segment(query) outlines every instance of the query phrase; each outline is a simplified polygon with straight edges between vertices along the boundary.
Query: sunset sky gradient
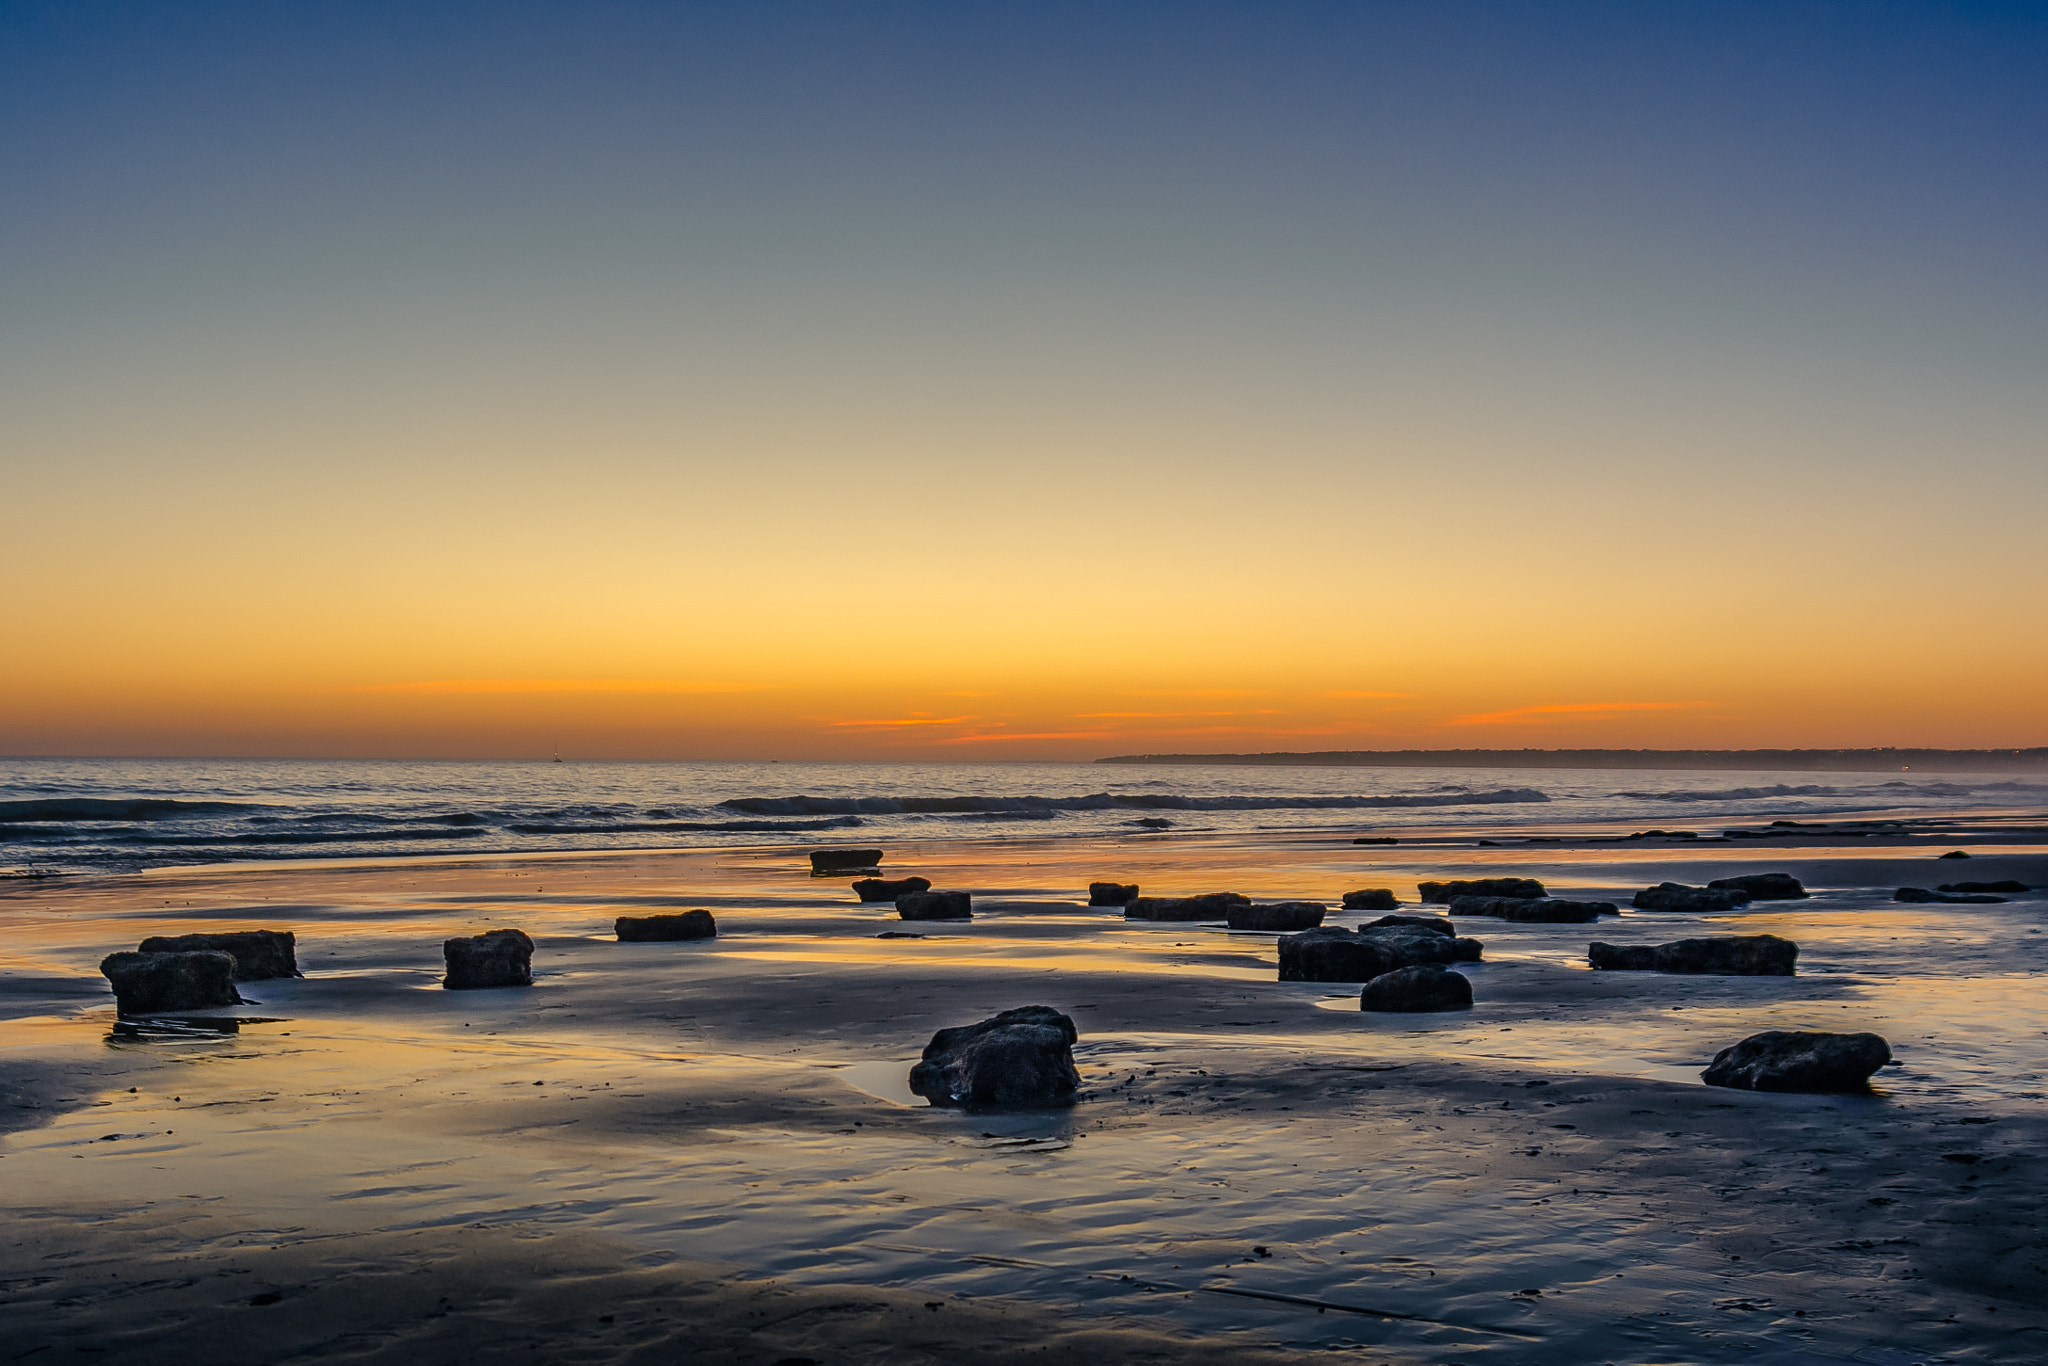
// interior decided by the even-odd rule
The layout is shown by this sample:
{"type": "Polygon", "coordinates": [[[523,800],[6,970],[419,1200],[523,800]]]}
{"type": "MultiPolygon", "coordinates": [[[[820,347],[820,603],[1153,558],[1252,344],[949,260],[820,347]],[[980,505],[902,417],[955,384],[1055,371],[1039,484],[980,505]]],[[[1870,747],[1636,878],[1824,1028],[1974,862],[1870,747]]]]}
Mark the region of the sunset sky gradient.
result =
{"type": "Polygon", "coordinates": [[[9,607],[0,674],[0,753],[718,758],[1089,758],[1116,752],[1494,746],[2044,745],[2048,658],[2048,9],[1881,4],[0,4],[0,569],[9,607]]]}

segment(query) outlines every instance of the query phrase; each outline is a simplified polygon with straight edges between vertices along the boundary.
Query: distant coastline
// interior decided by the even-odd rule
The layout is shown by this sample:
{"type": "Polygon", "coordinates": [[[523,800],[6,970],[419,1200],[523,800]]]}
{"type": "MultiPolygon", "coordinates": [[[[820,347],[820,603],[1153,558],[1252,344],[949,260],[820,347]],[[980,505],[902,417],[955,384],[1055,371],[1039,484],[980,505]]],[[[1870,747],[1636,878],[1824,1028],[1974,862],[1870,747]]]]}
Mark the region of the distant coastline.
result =
{"type": "Polygon", "coordinates": [[[1746,771],[1879,771],[1988,772],[2048,770],[2048,747],[1973,750],[1882,748],[1858,749],[1646,750],[1607,749],[1430,749],[1201,754],[1110,755],[1094,762],[1108,764],[1604,769],[1623,770],[1674,769],[1712,769],[1746,771]]]}

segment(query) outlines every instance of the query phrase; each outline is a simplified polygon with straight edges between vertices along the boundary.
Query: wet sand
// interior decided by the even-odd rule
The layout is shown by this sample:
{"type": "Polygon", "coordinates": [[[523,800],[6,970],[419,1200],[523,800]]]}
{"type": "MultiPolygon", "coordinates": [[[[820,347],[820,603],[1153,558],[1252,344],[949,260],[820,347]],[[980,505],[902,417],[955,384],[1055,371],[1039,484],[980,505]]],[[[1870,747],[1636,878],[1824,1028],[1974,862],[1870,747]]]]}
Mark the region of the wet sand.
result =
{"type": "Polygon", "coordinates": [[[1559,843],[1488,848],[1452,829],[1392,849],[1288,838],[960,842],[891,848],[886,867],[977,894],[972,923],[906,925],[785,849],[192,869],[0,890],[1,1324],[14,1357],[664,1361],[689,1344],[706,1360],[1219,1359],[1335,1351],[1371,1362],[2033,1361],[2048,1328],[2048,1255],[2039,1236],[2048,1036],[2037,960],[2048,898],[1988,906],[1896,905],[1891,889],[1966,878],[2048,884],[2048,850],[2030,822],[2009,820],[1970,833],[1777,837],[1769,847],[1594,842],[1624,831],[1549,831],[1559,843]],[[1139,880],[1149,894],[1234,889],[1264,901],[1388,885],[1411,904],[1417,879],[1527,872],[1561,893],[1620,900],[1648,882],[1791,870],[1818,895],[1718,917],[1634,912],[1587,927],[1459,923],[1487,944],[1470,1013],[1364,1016],[1354,987],[1274,981],[1274,936],[1124,919],[1077,904],[1091,878],[1139,880]],[[120,1037],[97,959],[148,934],[260,925],[297,930],[304,981],[249,983],[237,1033],[120,1037]],[[933,1029],[1035,1001],[1073,1014],[1085,1095],[1066,1113],[971,1117],[910,1104],[903,1076],[933,1029]],[[1717,1049],[1764,1028],[1876,1029],[1898,1055],[1868,1097],[1761,1096],[1700,1086],[1696,1073],[1717,1049]],[[1586,972],[1585,945],[1765,930],[1801,943],[1799,978],[1695,978],[1586,972]],[[443,992],[439,940],[505,924],[536,936],[534,988],[443,992]],[[617,945],[611,918],[694,905],[719,916],[715,942],[617,945]]]}

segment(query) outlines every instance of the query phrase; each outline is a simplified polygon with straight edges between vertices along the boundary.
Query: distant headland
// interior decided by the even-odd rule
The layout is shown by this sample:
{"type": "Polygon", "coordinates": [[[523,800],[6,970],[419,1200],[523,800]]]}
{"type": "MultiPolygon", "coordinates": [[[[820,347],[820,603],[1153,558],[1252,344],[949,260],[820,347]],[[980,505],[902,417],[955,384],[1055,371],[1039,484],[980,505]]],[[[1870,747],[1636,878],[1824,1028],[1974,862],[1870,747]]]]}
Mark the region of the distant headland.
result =
{"type": "Polygon", "coordinates": [[[1903,748],[1698,750],[1598,749],[1434,749],[1195,754],[1110,755],[1094,762],[1116,764],[1604,769],[1623,770],[1686,769],[1829,771],[1902,771],[1992,772],[2048,770],[2048,747],[2007,749],[1909,749],[1903,748]]]}

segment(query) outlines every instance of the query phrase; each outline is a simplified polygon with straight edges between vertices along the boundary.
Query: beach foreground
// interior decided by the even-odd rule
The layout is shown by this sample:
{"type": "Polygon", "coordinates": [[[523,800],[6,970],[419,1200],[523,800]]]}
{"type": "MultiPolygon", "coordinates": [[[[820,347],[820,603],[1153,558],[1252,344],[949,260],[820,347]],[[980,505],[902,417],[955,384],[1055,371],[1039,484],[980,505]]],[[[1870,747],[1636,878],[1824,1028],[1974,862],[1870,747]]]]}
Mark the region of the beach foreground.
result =
{"type": "Polygon", "coordinates": [[[973,921],[909,924],[809,871],[792,848],[196,868],[22,885],[2,892],[0,1318],[12,1358],[706,1361],[1249,1360],[1336,1349],[1367,1362],[2034,1361],[2048,1324],[2048,1257],[2040,1241],[2048,1016],[2039,999],[2040,895],[1989,905],[1898,905],[1891,890],[1967,877],[2048,884],[2048,849],[2035,822],[2021,820],[1848,839],[1817,832],[1754,846],[1612,841],[1614,830],[1550,831],[1540,844],[1486,847],[1450,828],[1390,849],[1283,836],[956,841],[889,848],[885,868],[975,893],[973,921]],[[1410,910],[1421,878],[1527,874],[1565,895],[1621,901],[1644,884],[1789,870],[1816,895],[1716,916],[1633,911],[1586,926],[1458,922],[1486,944],[1469,1012],[1397,1017],[1360,1013],[1356,986],[1276,982],[1274,937],[1085,908],[1085,884],[1114,876],[1163,894],[1232,889],[1266,902],[1390,886],[1410,910]],[[303,979],[247,983],[239,1029],[119,1031],[97,960],[148,935],[239,926],[296,930],[303,979]],[[1071,1111],[968,1116],[915,1104],[904,1079],[933,1030],[1035,1002],[1073,1015],[1084,1091],[1071,1111]],[[1698,1083],[1716,1050],[1770,1028],[1878,1031],[1897,1056],[1866,1096],[1757,1095],[1698,1083]],[[1586,945],[1766,931],[1800,943],[1794,979],[1587,972],[1586,945]],[[507,925],[538,941],[531,989],[442,991],[440,940],[507,925]],[[707,907],[721,934],[696,943],[614,943],[614,916],[707,907]]]}

